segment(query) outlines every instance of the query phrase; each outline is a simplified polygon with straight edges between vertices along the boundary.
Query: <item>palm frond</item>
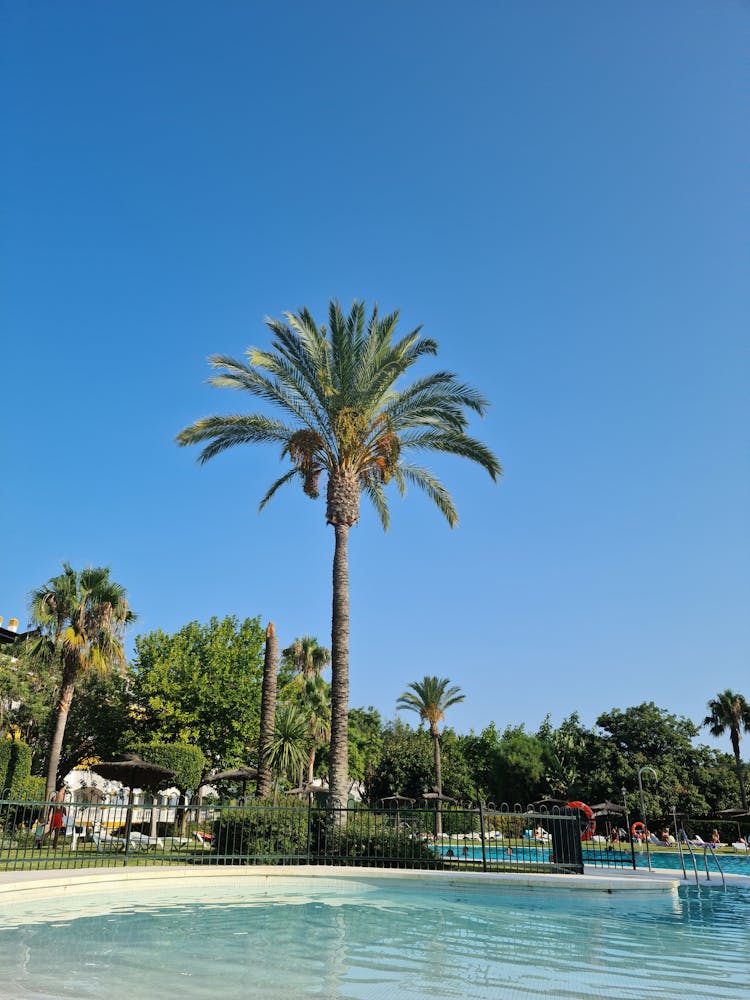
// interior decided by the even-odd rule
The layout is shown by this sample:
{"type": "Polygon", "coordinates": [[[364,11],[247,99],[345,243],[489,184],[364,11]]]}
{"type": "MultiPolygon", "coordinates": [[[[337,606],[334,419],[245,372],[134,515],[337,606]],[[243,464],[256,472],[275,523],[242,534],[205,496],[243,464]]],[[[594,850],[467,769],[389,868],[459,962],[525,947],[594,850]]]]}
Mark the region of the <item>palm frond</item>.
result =
{"type": "Polygon", "coordinates": [[[455,527],[458,522],[458,515],[450,495],[441,482],[428,470],[414,466],[400,463],[394,471],[394,477],[402,493],[406,490],[404,485],[408,482],[422,490],[435,504],[446,519],[451,527],[455,527]]]}
{"type": "Polygon", "coordinates": [[[387,501],[383,487],[380,483],[368,478],[363,487],[364,491],[372,503],[378,515],[384,530],[387,531],[390,525],[390,515],[387,501]]]}
{"type": "Polygon", "coordinates": [[[275,494],[279,488],[292,479],[300,475],[300,472],[296,467],[286,473],[274,482],[264,496],[259,505],[259,511],[265,507],[275,494]]]}
{"type": "Polygon", "coordinates": [[[180,446],[186,446],[208,440],[212,442],[203,449],[198,457],[198,461],[203,464],[223,451],[240,444],[253,443],[287,443],[294,431],[280,421],[257,415],[246,415],[236,414],[202,418],[179,433],[176,439],[180,446]]]}
{"type": "Polygon", "coordinates": [[[403,449],[428,450],[457,455],[472,460],[486,469],[493,480],[502,475],[502,467],[494,455],[484,444],[466,435],[429,429],[424,431],[403,435],[401,439],[403,449]]]}

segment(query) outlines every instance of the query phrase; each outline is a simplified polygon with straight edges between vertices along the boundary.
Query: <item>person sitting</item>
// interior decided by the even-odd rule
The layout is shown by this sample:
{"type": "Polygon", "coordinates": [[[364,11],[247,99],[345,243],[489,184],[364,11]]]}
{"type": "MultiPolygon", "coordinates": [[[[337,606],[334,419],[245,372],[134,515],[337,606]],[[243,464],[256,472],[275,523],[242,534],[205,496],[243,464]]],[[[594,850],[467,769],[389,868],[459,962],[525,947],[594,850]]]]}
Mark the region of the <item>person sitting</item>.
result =
{"type": "Polygon", "coordinates": [[[660,838],[667,846],[674,846],[676,843],[675,839],[666,827],[662,832],[660,838]]]}
{"type": "Polygon", "coordinates": [[[711,835],[711,843],[718,846],[721,845],[721,839],[718,830],[714,829],[711,835]]]}

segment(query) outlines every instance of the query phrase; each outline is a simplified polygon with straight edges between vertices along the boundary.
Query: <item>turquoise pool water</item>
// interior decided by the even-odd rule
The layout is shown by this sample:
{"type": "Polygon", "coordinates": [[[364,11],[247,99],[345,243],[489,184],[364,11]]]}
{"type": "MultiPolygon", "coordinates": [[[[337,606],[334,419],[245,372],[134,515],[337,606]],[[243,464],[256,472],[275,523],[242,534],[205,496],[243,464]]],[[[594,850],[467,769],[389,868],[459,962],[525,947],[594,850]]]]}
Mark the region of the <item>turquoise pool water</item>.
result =
{"type": "Polygon", "coordinates": [[[464,1000],[512,1000],[535,997],[685,1000],[746,1000],[750,969],[750,889],[682,887],[678,892],[602,892],[562,889],[514,889],[504,885],[482,888],[398,880],[278,877],[266,881],[153,888],[143,882],[106,895],[102,892],[53,897],[42,903],[13,903],[0,918],[0,996],[5,1000],[114,1000],[155,1000],[174,995],[188,1000],[254,998],[269,1000],[316,997],[338,1000],[453,998],[464,1000]]]}

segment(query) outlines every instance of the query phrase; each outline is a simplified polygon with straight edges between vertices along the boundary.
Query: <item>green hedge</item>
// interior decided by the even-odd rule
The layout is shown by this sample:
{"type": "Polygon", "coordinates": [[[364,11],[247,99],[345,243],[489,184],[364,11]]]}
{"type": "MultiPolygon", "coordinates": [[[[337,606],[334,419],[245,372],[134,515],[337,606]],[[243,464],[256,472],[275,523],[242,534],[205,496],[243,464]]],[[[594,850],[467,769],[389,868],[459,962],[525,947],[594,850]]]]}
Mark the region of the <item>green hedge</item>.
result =
{"type": "Polygon", "coordinates": [[[205,759],[201,750],[197,747],[192,745],[179,743],[156,743],[152,744],[135,744],[129,747],[132,752],[136,753],[146,761],[174,770],[176,775],[172,783],[183,792],[191,791],[199,787],[205,766],[205,759]]]}
{"type": "Polygon", "coordinates": [[[9,788],[9,769],[11,753],[12,741],[4,739],[0,743],[0,795],[4,794],[9,788]]]}

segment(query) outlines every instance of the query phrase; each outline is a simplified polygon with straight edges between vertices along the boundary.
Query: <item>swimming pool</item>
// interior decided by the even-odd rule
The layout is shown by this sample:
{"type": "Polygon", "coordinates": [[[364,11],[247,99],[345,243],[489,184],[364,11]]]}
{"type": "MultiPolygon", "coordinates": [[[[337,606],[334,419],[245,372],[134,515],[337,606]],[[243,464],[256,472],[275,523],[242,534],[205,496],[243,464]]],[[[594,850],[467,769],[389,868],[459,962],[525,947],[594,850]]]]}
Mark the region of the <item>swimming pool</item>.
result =
{"type": "Polygon", "coordinates": [[[275,1000],[323,996],[332,1000],[413,1000],[437,997],[473,1000],[517,1000],[534,996],[580,1000],[601,997],[676,1000],[745,1000],[750,972],[750,888],[681,887],[678,891],[625,891],[612,894],[577,889],[514,887],[510,884],[434,878],[382,878],[364,873],[354,875],[205,878],[175,885],[141,880],[95,891],[51,892],[43,901],[14,899],[0,917],[0,996],[5,1000],[57,1000],[123,997],[151,1000],[174,994],[189,1000],[252,998],[275,1000]]]}

